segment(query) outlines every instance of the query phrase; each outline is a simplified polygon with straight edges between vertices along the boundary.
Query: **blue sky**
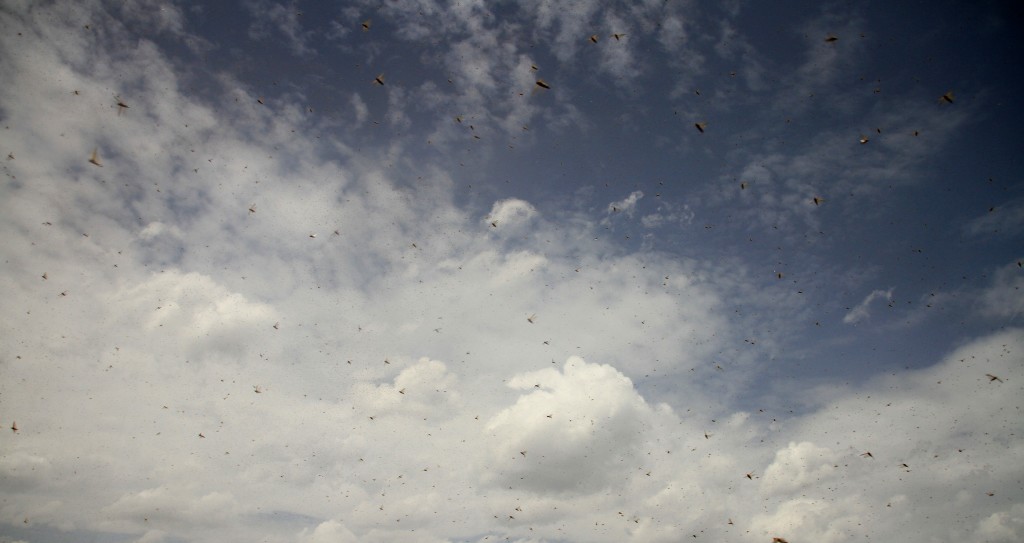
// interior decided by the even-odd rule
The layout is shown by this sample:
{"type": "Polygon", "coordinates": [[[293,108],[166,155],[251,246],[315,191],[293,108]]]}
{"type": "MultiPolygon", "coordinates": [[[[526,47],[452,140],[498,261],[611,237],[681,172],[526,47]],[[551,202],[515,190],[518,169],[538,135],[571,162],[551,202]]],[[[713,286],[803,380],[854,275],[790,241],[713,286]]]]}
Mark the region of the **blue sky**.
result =
{"type": "Polygon", "coordinates": [[[0,11],[3,304],[0,314],[0,415],[8,428],[0,441],[0,542],[129,541],[481,541],[562,542],[952,540],[1006,542],[1024,540],[1021,431],[1024,192],[1019,161],[1021,14],[1001,3],[937,3],[922,9],[879,3],[617,2],[228,2],[9,2],[0,11]]]}

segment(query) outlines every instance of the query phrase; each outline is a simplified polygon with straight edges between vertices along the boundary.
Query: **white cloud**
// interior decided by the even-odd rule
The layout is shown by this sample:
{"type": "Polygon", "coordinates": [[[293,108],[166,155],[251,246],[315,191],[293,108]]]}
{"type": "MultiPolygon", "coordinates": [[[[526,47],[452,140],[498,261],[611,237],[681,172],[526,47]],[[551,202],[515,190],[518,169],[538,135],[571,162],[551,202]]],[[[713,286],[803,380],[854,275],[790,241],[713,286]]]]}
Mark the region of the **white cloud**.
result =
{"type": "Polygon", "coordinates": [[[606,208],[606,212],[610,214],[618,213],[622,213],[629,217],[632,217],[635,211],[638,201],[643,198],[644,194],[642,191],[632,191],[629,196],[624,199],[610,203],[606,208]]]}
{"type": "Polygon", "coordinates": [[[879,299],[892,300],[893,289],[891,288],[888,290],[874,290],[867,296],[856,306],[848,311],[848,313],[842,318],[844,324],[855,324],[868,318],[870,314],[870,306],[874,300],[879,299]]]}

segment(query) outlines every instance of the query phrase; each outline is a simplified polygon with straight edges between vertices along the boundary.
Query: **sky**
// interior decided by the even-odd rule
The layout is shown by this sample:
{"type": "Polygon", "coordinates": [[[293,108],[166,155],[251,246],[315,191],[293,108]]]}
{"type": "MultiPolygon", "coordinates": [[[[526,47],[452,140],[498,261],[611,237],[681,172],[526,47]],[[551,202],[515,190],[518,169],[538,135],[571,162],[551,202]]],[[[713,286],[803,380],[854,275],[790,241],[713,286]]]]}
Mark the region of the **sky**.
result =
{"type": "Polygon", "coordinates": [[[1021,10],[1010,3],[655,1],[311,1],[7,0],[0,7],[0,423],[0,542],[679,542],[1024,541],[1024,196],[1021,10]]]}

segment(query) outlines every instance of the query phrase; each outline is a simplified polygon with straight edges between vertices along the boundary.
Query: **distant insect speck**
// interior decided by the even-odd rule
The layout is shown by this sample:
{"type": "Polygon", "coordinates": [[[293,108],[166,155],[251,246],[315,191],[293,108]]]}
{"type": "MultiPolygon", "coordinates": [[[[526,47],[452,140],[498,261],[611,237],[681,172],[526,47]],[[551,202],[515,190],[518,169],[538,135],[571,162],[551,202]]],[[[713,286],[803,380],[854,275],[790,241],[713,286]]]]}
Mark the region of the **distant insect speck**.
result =
{"type": "Polygon", "coordinates": [[[527,318],[527,319],[529,323],[533,324],[536,317],[536,314],[534,314],[527,318]]]}
{"type": "Polygon", "coordinates": [[[869,451],[866,452],[861,454],[862,457],[869,458],[873,458],[873,454],[869,451]]]}
{"type": "Polygon", "coordinates": [[[251,213],[255,213],[256,211],[256,204],[251,204],[253,205],[249,206],[248,211],[251,213]]]}
{"type": "Polygon", "coordinates": [[[373,21],[369,19],[361,23],[361,27],[364,32],[369,31],[371,27],[373,21]]]}
{"type": "Polygon", "coordinates": [[[129,106],[118,97],[115,96],[116,102],[117,107],[118,105],[118,115],[120,115],[122,111],[127,109],[131,106],[129,106]]]}
{"type": "Polygon", "coordinates": [[[953,91],[950,90],[944,94],[939,98],[939,103],[946,103],[953,104],[955,99],[953,91]]]}
{"type": "Polygon", "coordinates": [[[540,79],[539,79],[537,80],[536,81],[536,85],[541,88],[546,89],[550,89],[550,86],[544,81],[540,79]]]}
{"type": "Polygon", "coordinates": [[[859,143],[864,144],[868,143],[870,139],[863,135],[861,135],[859,139],[859,143]]]}
{"type": "Polygon", "coordinates": [[[398,391],[399,393],[404,395],[405,394],[405,390],[407,389],[403,388],[398,391]]]}
{"type": "Polygon", "coordinates": [[[520,454],[525,457],[527,452],[526,450],[522,450],[524,451],[520,451],[520,454]]]}
{"type": "Polygon", "coordinates": [[[262,393],[262,388],[258,385],[254,385],[254,392],[257,393],[262,393]]]}
{"type": "Polygon", "coordinates": [[[990,374],[986,374],[986,377],[988,377],[990,381],[990,382],[997,381],[1002,383],[1003,381],[1000,377],[990,374]]]}
{"type": "Polygon", "coordinates": [[[824,41],[830,43],[838,41],[838,37],[832,34],[829,34],[825,39],[824,41]]]}
{"type": "Polygon", "coordinates": [[[45,272],[41,275],[42,279],[47,280],[48,278],[48,274],[45,272]]]}
{"type": "Polygon", "coordinates": [[[597,43],[598,41],[598,37],[596,34],[589,36],[589,40],[593,43],[597,43]]]}
{"type": "Polygon", "coordinates": [[[258,97],[257,102],[262,105],[265,103],[263,97],[258,97]]]}
{"type": "Polygon", "coordinates": [[[276,322],[273,326],[274,329],[279,329],[279,322],[276,322]]]}
{"type": "Polygon", "coordinates": [[[700,133],[704,133],[706,128],[707,124],[706,122],[696,122],[694,126],[700,133]]]}
{"type": "Polygon", "coordinates": [[[199,438],[203,438],[207,437],[202,433],[199,433],[198,436],[199,438]]]}
{"type": "Polygon", "coordinates": [[[823,198],[815,197],[812,200],[815,205],[820,205],[824,200],[823,198]]]}
{"type": "Polygon", "coordinates": [[[772,542],[773,543],[787,543],[789,542],[785,539],[780,537],[773,537],[772,542]]]}
{"type": "Polygon", "coordinates": [[[89,159],[89,162],[99,167],[104,167],[100,161],[98,154],[98,149],[94,148],[89,159]]]}
{"type": "Polygon", "coordinates": [[[19,430],[16,424],[16,421],[14,421],[11,426],[11,430],[16,433],[19,430]]]}
{"type": "Polygon", "coordinates": [[[748,186],[749,185],[745,182],[741,182],[740,186],[741,190],[745,190],[748,186]]]}
{"type": "Polygon", "coordinates": [[[385,84],[384,81],[384,76],[383,74],[379,74],[373,81],[374,84],[377,84],[382,86],[385,84]]]}
{"type": "Polygon", "coordinates": [[[309,238],[314,239],[317,237],[316,234],[309,234],[309,238]]]}
{"type": "Polygon", "coordinates": [[[615,33],[611,35],[613,36],[612,37],[618,41],[619,40],[624,36],[627,34],[621,33],[615,33]]]}

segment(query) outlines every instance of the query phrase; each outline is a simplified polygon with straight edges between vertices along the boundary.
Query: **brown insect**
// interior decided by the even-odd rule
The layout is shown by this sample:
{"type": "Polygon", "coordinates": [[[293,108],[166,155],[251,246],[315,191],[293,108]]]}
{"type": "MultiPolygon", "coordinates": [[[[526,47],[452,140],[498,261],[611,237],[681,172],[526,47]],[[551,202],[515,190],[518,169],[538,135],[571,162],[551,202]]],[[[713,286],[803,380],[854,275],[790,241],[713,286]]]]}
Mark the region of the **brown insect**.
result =
{"type": "Polygon", "coordinates": [[[789,542],[785,539],[780,537],[773,537],[772,542],[773,543],[787,543],[789,542]]]}
{"type": "Polygon", "coordinates": [[[951,90],[943,94],[939,99],[939,103],[947,103],[951,104],[954,103],[954,94],[951,90]]]}
{"type": "Polygon", "coordinates": [[[695,127],[700,133],[704,133],[706,128],[707,124],[706,122],[698,122],[694,124],[695,127]]]}
{"type": "Polygon", "coordinates": [[[258,97],[257,102],[262,105],[265,103],[263,97],[258,97]]]}
{"type": "Polygon", "coordinates": [[[627,34],[621,33],[614,33],[613,32],[612,37],[618,41],[624,36],[627,34]]]}
{"type": "Polygon", "coordinates": [[[11,426],[11,430],[16,433],[19,430],[16,424],[16,421],[14,421],[11,426]]]}
{"type": "Polygon", "coordinates": [[[520,451],[520,454],[525,457],[527,452],[526,450],[522,450],[524,451],[520,451]]]}
{"type": "Polygon", "coordinates": [[[373,81],[374,84],[377,84],[382,86],[385,84],[384,81],[384,76],[383,74],[379,74],[373,81]]]}
{"type": "Polygon", "coordinates": [[[741,182],[740,186],[741,190],[745,190],[748,186],[749,185],[745,182],[741,182]]]}
{"type": "Polygon", "coordinates": [[[823,198],[815,197],[812,200],[815,205],[820,205],[824,200],[823,198]]]}
{"type": "Polygon", "coordinates": [[[279,329],[279,322],[276,322],[273,326],[273,327],[275,330],[279,329]]]}
{"type": "Polygon", "coordinates": [[[873,454],[869,451],[866,452],[861,454],[862,457],[869,458],[873,458],[873,454]]]}
{"type": "Polygon", "coordinates": [[[497,227],[497,221],[493,221],[490,223],[491,227],[497,227]]]}
{"type": "Polygon", "coordinates": [[[48,274],[45,272],[41,275],[42,279],[47,280],[48,278],[48,274]]]}
{"type": "Polygon", "coordinates": [[[372,20],[368,19],[367,20],[361,23],[361,27],[364,32],[369,31],[371,27],[372,23],[372,20]]]}
{"type": "Polygon", "coordinates": [[[248,209],[249,213],[255,213],[256,211],[256,204],[252,204],[248,209]]]}
{"type": "Polygon", "coordinates": [[[861,135],[859,139],[859,143],[861,144],[865,144],[869,142],[869,138],[863,135],[861,135]]]}
{"type": "Polygon", "coordinates": [[[591,42],[596,44],[598,41],[598,37],[596,34],[589,36],[589,39],[591,42]]]}
{"type": "Polygon", "coordinates": [[[988,377],[990,381],[990,382],[995,381],[1001,382],[1002,384],[1003,380],[999,377],[991,374],[986,374],[986,377],[988,377]]]}
{"type": "Polygon", "coordinates": [[[263,392],[262,388],[258,385],[254,385],[254,392],[258,394],[263,392]]]}
{"type": "Polygon", "coordinates": [[[118,115],[120,115],[122,111],[127,109],[131,106],[129,106],[119,97],[115,96],[116,102],[117,107],[118,105],[118,115]]]}
{"type": "Polygon", "coordinates": [[[534,314],[527,318],[527,321],[532,324],[534,323],[534,319],[536,318],[536,314],[534,314]]]}
{"type": "Polygon", "coordinates": [[[824,41],[830,43],[838,41],[838,37],[832,34],[829,34],[825,39],[824,41]]]}
{"type": "Polygon", "coordinates": [[[404,395],[405,394],[405,390],[407,389],[403,388],[398,391],[399,393],[404,395]]]}
{"type": "Polygon", "coordinates": [[[751,472],[745,474],[745,477],[751,480],[753,479],[753,472],[751,472]]]}
{"type": "Polygon", "coordinates": [[[94,148],[88,161],[98,167],[104,167],[100,161],[98,154],[98,149],[94,148]]]}
{"type": "Polygon", "coordinates": [[[550,86],[544,81],[540,79],[539,79],[537,80],[536,81],[536,85],[541,88],[544,89],[550,89],[550,86]]]}
{"type": "Polygon", "coordinates": [[[198,435],[199,438],[205,438],[206,436],[204,434],[200,432],[198,435]]]}

